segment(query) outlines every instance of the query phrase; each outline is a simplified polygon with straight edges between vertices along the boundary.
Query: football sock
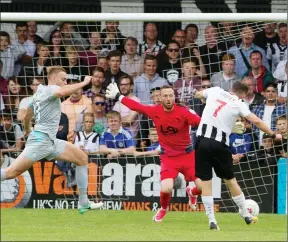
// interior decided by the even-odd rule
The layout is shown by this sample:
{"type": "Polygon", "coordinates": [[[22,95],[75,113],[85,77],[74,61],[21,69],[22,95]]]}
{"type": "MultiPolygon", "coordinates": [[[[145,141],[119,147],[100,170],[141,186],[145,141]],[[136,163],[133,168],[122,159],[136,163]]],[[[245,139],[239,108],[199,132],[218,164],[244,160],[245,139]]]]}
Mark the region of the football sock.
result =
{"type": "Polygon", "coordinates": [[[82,166],[76,166],[76,180],[79,192],[79,202],[81,206],[82,206],[88,203],[89,202],[87,194],[88,180],[88,166],[86,165],[82,166]]]}
{"type": "Polygon", "coordinates": [[[160,202],[161,208],[166,209],[167,209],[170,201],[171,193],[166,193],[160,192],[160,202]]]}
{"type": "Polygon", "coordinates": [[[1,174],[0,172],[1,180],[2,181],[6,180],[5,169],[1,169],[1,174]]]}
{"type": "Polygon", "coordinates": [[[246,200],[244,195],[243,192],[238,196],[234,197],[232,197],[232,198],[234,202],[235,202],[239,209],[240,214],[245,217],[250,216],[250,215],[247,209],[246,200]]]}
{"type": "Polygon", "coordinates": [[[214,215],[214,203],[213,196],[202,196],[202,201],[204,205],[206,212],[206,216],[207,214],[209,221],[209,225],[212,221],[213,222],[217,224],[217,222],[214,215]]]}

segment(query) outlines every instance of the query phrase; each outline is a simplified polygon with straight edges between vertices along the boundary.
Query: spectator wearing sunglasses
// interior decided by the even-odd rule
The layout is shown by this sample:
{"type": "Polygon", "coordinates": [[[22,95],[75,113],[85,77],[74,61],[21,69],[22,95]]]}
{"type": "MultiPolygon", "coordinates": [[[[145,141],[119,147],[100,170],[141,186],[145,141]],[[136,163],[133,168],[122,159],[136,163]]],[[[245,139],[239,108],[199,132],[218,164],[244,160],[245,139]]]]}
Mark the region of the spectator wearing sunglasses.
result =
{"type": "Polygon", "coordinates": [[[84,114],[87,113],[93,113],[94,115],[94,124],[92,130],[100,135],[102,135],[104,130],[108,127],[105,113],[106,99],[104,95],[100,93],[97,93],[91,98],[92,102],[92,109],[87,109],[80,113],[74,130],[75,133],[82,131],[84,131],[84,114]]]}
{"type": "MultiPolygon", "coordinates": [[[[137,112],[130,109],[119,101],[118,100],[112,110],[119,112],[121,116],[122,126],[131,132],[133,138],[135,138],[138,133],[140,125],[140,116],[137,112]]],[[[120,93],[125,96],[129,97],[135,101],[140,103],[140,99],[133,94],[133,79],[132,77],[128,75],[123,75],[125,76],[120,77],[119,83],[120,89],[120,93]]]]}
{"type": "MultiPolygon", "coordinates": [[[[206,99],[202,99],[192,98],[189,103],[190,108],[192,108],[201,118],[204,109],[206,105],[206,99]]],[[[202,91],[204,90],[212,87],[211,81],[209,79],[206,79],[202,80],[200,91],[202,91]]]]}
{"type": "Polygon", "coordinates": [[[182,75],[181,69],[180,54],[180,47],[179,43],[173,40],[171,40],[168,44],[164,55],[163,57],[162,55],[160,60],[157,56],[158,62],[157,73],[162,77],[168,80],[170,84],[173,83],[182,75]],[[178,72],[178,78],[176,75],[176,80],[169,78],[169,79],[167,78],[171,75],[168,74],[170,70],[173,70],[178,72]]]}
{"type": "Polygon", "coordinates": [[[222,58],[222,71],[217,73],[213,74],[211,78],[211,81],[214,87],[218,86],[219,87],[226,91],[232,90],[231,89],[232,87],[235,82],[240,80],[240,79],[237,75],[234,70],[235,68],[235,59],[234,55],[230,54],[225,54],[222,58]]]}

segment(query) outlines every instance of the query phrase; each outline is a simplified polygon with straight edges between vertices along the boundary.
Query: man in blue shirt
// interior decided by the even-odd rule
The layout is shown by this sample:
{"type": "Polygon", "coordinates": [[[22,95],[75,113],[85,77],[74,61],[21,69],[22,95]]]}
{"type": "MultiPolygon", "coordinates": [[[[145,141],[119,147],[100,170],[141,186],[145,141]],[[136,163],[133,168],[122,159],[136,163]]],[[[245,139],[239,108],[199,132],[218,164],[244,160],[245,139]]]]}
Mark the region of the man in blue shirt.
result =
{"type": "Polygon", "coordinates": [[[255,36],[251,27],[243,27],[241,31],[241,35],[242,41],[240,45],[231,47],[228,52],[229,54],[233,54],[236,58],[235,59],[235,71],[237,75],[237,76],[241,77],[251,68],[249,60],[249,57],[252,51],[256,50],[260,51],[263,57],[263,65],[268,69],[266,70],[270,71],[270,67],[267,59],[265,51],[261,48],[253,43],[255,36]]]}
{"type": "Polygon", "coordinates": [[[108,127],[103,134],[100,139],[100,153],[103,154],[107,154],[109,159],[110,158],[117,157],[121,155],[125,155],[132,154],[135,152],[135,144],[133,138],[129,130],[123,128],[121,125],[121,117],[119,112],[115,111],[111,111],[106,115],[108,127]]]}

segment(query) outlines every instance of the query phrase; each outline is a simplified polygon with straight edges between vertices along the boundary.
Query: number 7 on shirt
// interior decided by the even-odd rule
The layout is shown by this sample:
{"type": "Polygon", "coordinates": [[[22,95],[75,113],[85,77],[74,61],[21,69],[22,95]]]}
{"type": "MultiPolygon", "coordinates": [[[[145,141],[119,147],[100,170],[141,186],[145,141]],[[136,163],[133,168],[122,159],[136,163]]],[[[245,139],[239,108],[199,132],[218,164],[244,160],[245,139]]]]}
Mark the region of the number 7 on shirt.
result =
{"type": "Polygon", "coordinates": [[[227,103],[218,99],[215,101],[219,103],[219,104],[216,110],[214,111],[213,116],[216,117],[217,117],[219,111],[226,105],[227,105],[227,103]]]}

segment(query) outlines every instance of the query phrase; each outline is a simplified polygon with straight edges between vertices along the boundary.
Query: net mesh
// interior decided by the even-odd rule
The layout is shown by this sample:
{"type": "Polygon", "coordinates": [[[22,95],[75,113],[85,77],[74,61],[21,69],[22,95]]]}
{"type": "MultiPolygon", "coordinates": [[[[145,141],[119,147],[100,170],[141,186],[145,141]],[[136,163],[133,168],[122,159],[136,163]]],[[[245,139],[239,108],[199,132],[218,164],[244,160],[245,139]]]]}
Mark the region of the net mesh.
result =
{"type": "MultiPolygon", "coordinates": [[[[22,124],[24,104],[19,107],[19,103],[25,98],[27,102],[41,81],[46,82],[47,76],[46,66],[61,65],[67,70],[69,80],[75,80],[82,81],[86,75],[93,75],[92,70],[97,66],[102,66],[105,70],[109,69],[106,56],[113,50],[127,51],[127,47],[142,53],[132,64],[122,58],[121,69],[135,78],[143,72],[144,56],[149,54],[158,55],[158,67],[157,72],[174,86],[178,100],[194,110],[201,109],[201,103],[196,103],[191,100],[192,89],[202,89],[207,80],[213,80],[213,73],[223,73],[222,57],[228,53],[234,54],[236,64],[235,69],[237,76],[232,78],[239,79],[243,76],[244,61],[239,50],[239,44],[246,39],[250,39],[252,33],[257,36],[260,44],[259,36],[268,23],[261,22],[224,22],[212,24],[208,23],[183,23],[186,32],[179,31],[174,34],[173,39],[184,44],[181,48],[175,43],[169,44],[169,38],[158,41],[154,47],[142,45],[145,37],[151,38],[157,34],[157,30],[152,26],[143,28],[143,23],[123,22],[110,22],[106,23],[94,22],[74,22],[69,24],[57,23],[53,25],[43,24],[39,22],[37,26],[37,35],[44,39],[36,45],[28,41],[13,50],[13,57],[0,57],[6,69],[2,72],[2,76],[8,80],[8,92],[2,94],[1,104],[4,100],[5,110],[10,109],[9,115],[2,115],[2,121],[1,140],[3,152],[2,167],[9,166],[19,154],[19,149],[23,149],[25,145],[23,138],[22,124]],[[129,36],[138,39],[138,45],[124,46],[123,41],[129,36]],[[20,58],[24,52],[33,57],[32,64],[24,64],[25,60],[20,58]],[[183,87],[181,82],[186,79],[193,80],[194,84],[183,87]],[[164,65],[167,56],[174,58],[174,62],[164,65]],[[189,70],[185,70],[185,62],[193,63],[189,70]],[[176,82],[180,79],[181,86],[177,86],[176,82]],[[35,76],[40,82],[34,83],[35,76]],[[12,121],[12,126],[4,125],[12,121]]],[[[118,159],[109,159],[92,154],[89,165],[89,184],[88,193],[91,199],[98,201],[105,201],[105,209],[137,209],[156,210],[159,205],[160,183],[159,184],[160,164],[158,156],[137,158],[133,156],[123,156],[118,159]],[[134,203],[140,197],[145,197],[143,204],[134,203]]],[[[265,199],[273,197],[273,202],[276,208],[278,161],[281,156],[281,145],[274,144],[259,146],[258,141],[248,124],[245,135],[250,137],[246,142],[240,163],[234,165],[235,174],[240,186],[247,198],[251,198],[260,204],[265,203],[265,199]]],[[[27,206],[33,189],[47,195],[50,191],[68,201],[68,207],[74,207],[77,195],[73,166],[68,169],[62,167],[61,161],[57,161],[57,166],[52,162],[47,161],[41,164],[36,163],[30,173],[35,175],[35,181],[27,173],[21,178],[1,183],[1,205],[10,206],[10,204],[27,206]],[[23,184],[23,178],[26,183],[24,198],[19,199],[20,189],[23,184]],[[58,186],[54,186],[57,178],[63,177],[58,186]],[[17,201],[25,198],[26,203],[17,201]]],[[[77,123],[83,124],[83,110],[91,105],[84,102],[78,105],[67,102],[62,108],[62,112],[66,113],[69,121],[68,140],[74,138],[73,133],[74,128],[77,123]]],[[[225,183],[215,179],[213,191],[222,195],[214,195],[220,211],[237,211],[225,183]]],[[[179,174],[172,201],[171,210],[179,210],[186,211],[190,208],[184,203],[186,195],[186,184],[182,174],[179,174]]],[[[139,122],[137,128],[141,128],[135,137],[137,144],[137,149],[142,151],[144,142],[148,145],[150,141],[148,136],[151,122],[138,115],[135,122],[139,122]]],[[[16,46],[19,37],[26,38],[27,32],[20,26],[21,31],[15,33],[15,24],[1,24],[1,31],[6,31],[10,36],[12,45],[16,46]]],[[[140,100],[144,103],[157,102],[157,98],[152,100],[140,100]]],[[[275,27],[276,23],[269,23],[270,28],[275,27]]],[[[215,78],[213,85],[220,85],[215,78]]],[[[33,23],[30,22],[29,31],[33,28],[33,23]]],[[[203,211],[203,206],[199,205],[198,209],[203,211]]],[[[158,35],[163,30],[158,28],[158,35]]],[[[41,206],[35,202],[34,207],[41,206]]]]}

